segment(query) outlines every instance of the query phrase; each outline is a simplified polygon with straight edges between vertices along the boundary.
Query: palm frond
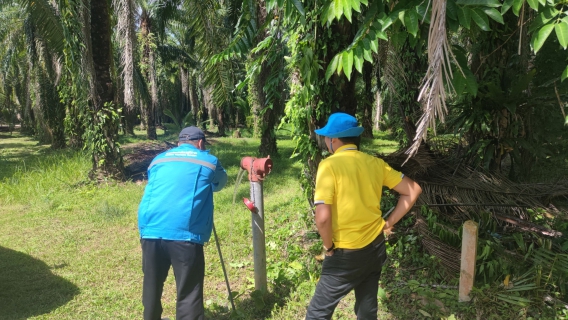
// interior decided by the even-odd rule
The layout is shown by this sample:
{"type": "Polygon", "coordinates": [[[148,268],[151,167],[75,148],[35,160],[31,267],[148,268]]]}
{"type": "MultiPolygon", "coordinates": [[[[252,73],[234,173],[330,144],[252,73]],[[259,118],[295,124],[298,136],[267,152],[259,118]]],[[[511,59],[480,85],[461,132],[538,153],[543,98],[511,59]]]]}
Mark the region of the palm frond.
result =
{"type": "Polygon", "coordinates": [[[243,1],[241,10],[244,14],[240,16],[235,28],[236,30],[229,45],[221,52],[213,56],[212,58],[215,62],[221,60],[227,60],[234,57],[241,57],[249,53],[255,45],[257,36],[259,30],[265,30],[266,25],[272,20],[268,18],[264,25],[259,28],[256,21],[256,8],[255,10],[256,2],[249,0],[247,1],[243,1]]]}
{"type": "Polygon", "coordinates": [[[400,98],[399,89],[405,87],[408,80],[407,72],[404,68],[404,64],[401,59],[401,55],[395,50],[392,47],[388,42],[381,42],[378,55],[378,64],[381,71],[382,71],[381,78],[389,93],[392,98],[400,98]]]}
{"type": "Polygon", "coordinates": [[[436,207],[441,211],[467,220],[481,212],[488,212],[495,216],[509,215],[525,220],[530,217],[529,211],[542,210],[553,215],[557,213],[546,204],[551,199],[568,196],[568,183],[564,181],[546,184],[522,184],[514,183],[502,174],[486,172],[474,169],[452,159],[434,154],[422,146],[413,158],[407,159],[408,151],[403,149],[384,158],[387,162],[397,169],[401,169],[404,162],[404,173],[419,182],[424,190],[416,204],[436,207]]]}
{"type": "Polygon", "coordinates": [[[226,62],[219,62],[217,63],[208,63],[204,70],[205,75],[203,79],[203,84],[206,86],[213,86],[213,93],[212,91],[213,103],[216,105],[223,105],[228,102],[232,101],[232,91],[234,87],[234,83],[232,73],[228,63],[226,62]]]}
{"type": "Polygon", "coordinates": [[[216,63],[211,59],[216,53],[221,52],[228,39],[222,35],[220,28],[222,17],[216,13],[223,11],[218,2],[210,0],[194,0],[185,2],[188,11],[189,10],[194,13],[190,22],[190,27],[196,40],[196,45],[195,50],[204,62],[204,70],[203,68],[204,80],[203,85],[206,87],[213,86],[213,100],[216,105],[223,105],[232,101],[232,91],[234,87],[233,72],[230,64],[225,61],[220,61],[216,63]]]}
{"type": "MultiPolygon", "coordinates": [[[[20,0],[19,5],[24,8],[33,22],[39,35],[44,39],[49,47],[60,55],[62,55],[65,34],[64,34],[60,19],[57,15],[55,9],[49,0],[20,0]]],[[[0,0],[0,12],[6,7],[11,5],[14,1],[4,0],[0,0]]]]}
{"type": "Polygon", "coordinates": [[[450,60],[451,50],[449,50],[446,32],[446,0],[432,0],[432,9],[431,20],[428,39],[428,58],[429,66],[422,83],[418,99],[423,105],[423,114],[418,123],[416,133],[411,146],[407,151],[409,158],[416,154],[421,143],[426,136],[428,127],[435,131],[436,120],[444,121],[445,114],[447,113],[446,101],[446,94],[444,84],[444,79],[452,90],[451,83],[452,73],[450,65],[450,60]]]}
{"type": "Polygon", "coordinates": [[[170,45],[158,45],[157,50],[161,58],[166,61],[177,61],[183,63],[192,68],[197,68],[198,64],[186,51],[176,46],[170,45]]]}
{"type": "Polygon", "coordinates": [[[179,11],[179,7],[181,2],[180,0],[158,0],[153,3],[154,7],[150,12],[150,15],[153,20],[154,24],[154,30],[157,34],[159,39],[164,39],[165,31],[169,21],[178,15],[179,11]]]}

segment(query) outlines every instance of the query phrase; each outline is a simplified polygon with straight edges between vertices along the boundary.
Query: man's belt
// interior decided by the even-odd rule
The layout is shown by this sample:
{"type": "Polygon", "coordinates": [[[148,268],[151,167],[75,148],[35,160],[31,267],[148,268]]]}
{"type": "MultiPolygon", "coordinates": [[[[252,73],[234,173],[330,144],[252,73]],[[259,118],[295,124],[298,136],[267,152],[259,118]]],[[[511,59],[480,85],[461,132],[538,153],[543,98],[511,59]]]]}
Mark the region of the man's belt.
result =
{"type": "Polygon", "coordinates": [[[364,247],[363,248],[353,249],[336,248],[335,251],[340,252],[338,251],[345,252],[354,252],[366,249],[372,246],[375,246],[379,244],[385,240],[383,232],[381,230],[381,232],[371,243],[364,247]]]}

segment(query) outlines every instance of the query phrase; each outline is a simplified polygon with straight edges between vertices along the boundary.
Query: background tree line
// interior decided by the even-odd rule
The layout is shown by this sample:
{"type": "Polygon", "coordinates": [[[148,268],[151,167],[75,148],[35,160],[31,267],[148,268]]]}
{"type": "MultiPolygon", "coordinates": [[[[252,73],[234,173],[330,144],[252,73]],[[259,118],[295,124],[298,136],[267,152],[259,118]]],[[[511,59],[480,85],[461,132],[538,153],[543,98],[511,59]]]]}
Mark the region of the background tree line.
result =
{"type": "Polygon", "coordinates": [[[156,125],[176,130],[191,123],[206,128],[217,127],[219,136],[240,126],[250,127],[255,137],[260,137],[259,155],[277,154],[276,126],[288,122],[305,166],[303,176],[308,195],[323,147],[313,132],[332,112],[343,111],[358,116],[371,139],[373,128],[391,129],[410,154],[437,146],[426,139],[434,133],[455,133],[464,147],[453,152],[474,165],[501,172],[506,161],[506,173],[518,180],[540,158],[552,153],[568,119],[565,112],[568,70],[565,50],[568,45],[567,2],[558,0],[403,0],[399,1],[325,0],[212,1],[183,0],[0,0],[0,69],[0,120],[8,125],[21,124],[23,130],[56,148],[71,147],[88,149],[93,158],[92,176],[107,175],[120,176],[124,166],[117,141],[119,130],[133,135],[135,125],[145,129],[148,139],[156,139],[156,125]]]}

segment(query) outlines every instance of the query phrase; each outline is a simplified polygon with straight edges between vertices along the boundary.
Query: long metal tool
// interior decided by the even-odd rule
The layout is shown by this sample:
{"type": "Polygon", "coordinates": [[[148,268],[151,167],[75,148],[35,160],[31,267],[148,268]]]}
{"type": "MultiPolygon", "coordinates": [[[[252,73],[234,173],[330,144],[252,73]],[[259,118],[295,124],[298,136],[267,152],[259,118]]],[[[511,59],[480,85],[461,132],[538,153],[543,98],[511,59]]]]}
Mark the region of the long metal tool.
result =
{"type": "Polygon", "coordinates": [[[224,262],[220,247],[219,239],[216,232],[215,226],[213,223],[213,231],[215,239],[216,244],[220,258],[221,263],[228,292],[229,297],[231,304],[233,312],[235,312],[236,311],[233,298],[228,279],[227,273],[226,271],[224,262]]]}

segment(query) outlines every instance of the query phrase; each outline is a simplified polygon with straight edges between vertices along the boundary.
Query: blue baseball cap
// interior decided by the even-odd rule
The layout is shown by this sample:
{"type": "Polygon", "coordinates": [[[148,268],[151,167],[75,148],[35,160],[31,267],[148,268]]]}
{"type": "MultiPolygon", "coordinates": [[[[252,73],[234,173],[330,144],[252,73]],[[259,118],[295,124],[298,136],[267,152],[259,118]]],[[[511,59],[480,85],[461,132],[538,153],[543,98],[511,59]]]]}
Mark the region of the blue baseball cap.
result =
{"type": "Polygon", "coordinates": [[[205,143],[207,143],[204,132],[199,128],[194,126],[189,126],[191,127],[187,127],[182,130],[181,131],[179,135],[179,141],[199,140],[203,139],[205,143]]]}
{"type": "Polygon", "coordinates": [[[315,130],[316,134],[326,137],[333,138],[356,137],[362,134],[365,128],[358,126],[357,119],[349,114],[339,112],[331,115],[329,118],[327,124],[323,128],[315,130]]]}

